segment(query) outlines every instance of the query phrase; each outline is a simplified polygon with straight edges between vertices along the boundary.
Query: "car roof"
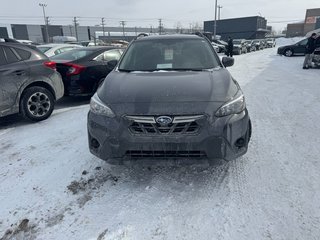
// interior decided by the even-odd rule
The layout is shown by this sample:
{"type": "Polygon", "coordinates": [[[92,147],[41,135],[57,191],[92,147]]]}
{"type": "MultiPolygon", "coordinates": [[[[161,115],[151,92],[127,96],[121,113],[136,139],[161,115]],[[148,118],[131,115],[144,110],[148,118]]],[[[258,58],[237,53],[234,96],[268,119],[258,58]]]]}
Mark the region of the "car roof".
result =
{"type": "Polygon", "coordinates": [[[154,35],[142,37],[138,39],[134,40],[137,41],[147,41],[152,40],[169,39],[201,39],[203,38],[197,35],[187,34],[171,34],[169,35],[154,35]]]}
{"type": "Polygon", "coordinates": [[[50,44],[42,44],[37,46],[40,47],[58,47],[62,46],[60,47],[69,46],[79,46],[81,45],[69,44],[60,43],[62,44],[56,43],[52,43],[50,44]]]}

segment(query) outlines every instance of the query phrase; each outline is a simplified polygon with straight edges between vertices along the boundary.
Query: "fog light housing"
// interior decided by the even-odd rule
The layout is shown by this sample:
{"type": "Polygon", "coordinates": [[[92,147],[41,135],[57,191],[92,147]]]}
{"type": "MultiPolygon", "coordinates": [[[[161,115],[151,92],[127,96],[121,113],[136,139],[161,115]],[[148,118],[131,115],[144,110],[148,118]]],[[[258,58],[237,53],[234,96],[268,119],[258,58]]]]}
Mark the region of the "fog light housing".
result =
{"type": "Polygon", "coordinates": [[[100,144],[97,139],[93,138],[92,138],[90,142],[91,142],[91,146],[95,149],[99,148],[100,146],[100,144]]]}
{"type": "Polygon", "coordinates": [[[235,146],[238,148],[241,148],[245,146],[245,142],[246,143],[244,138],[242,137],[236,140],[238,141],[235,142],[235,146]]]}

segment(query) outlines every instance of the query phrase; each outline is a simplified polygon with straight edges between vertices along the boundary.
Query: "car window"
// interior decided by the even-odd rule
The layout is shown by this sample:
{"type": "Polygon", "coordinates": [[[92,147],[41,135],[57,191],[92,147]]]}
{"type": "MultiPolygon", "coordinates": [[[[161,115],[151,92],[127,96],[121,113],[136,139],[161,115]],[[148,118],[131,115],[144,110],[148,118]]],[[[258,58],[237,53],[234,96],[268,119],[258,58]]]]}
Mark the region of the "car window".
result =
{"type": "Polygon", "coordinates": [[[100,54],[93,59],[93,60],[98,61],[103,61],[104,57],[104,53],[102,53],[100,54]]]}
{"type": "Polygon", "coordinates": [[[55,51],[54,52],[55,55],[61,54],[61,53],[69,51],[74,49],[74,47],[65,47],[58,49],[55,51]]]}
{"type": "Polygon", "coordinates": [[[308,41],[308,39],[305,39],[303,40],[297,43],[300,45],[306,45],[308,41]]]}
{"type": "Polygon", "coordinates": [[[201,39],[157,39],[153,40],[142,40],[132,43],[122,59],[118,70],[137,71],[145,71],[168,70],[199,70],[215,68],[215,67],[220,66],[217,55],[213,50],[208,41],[201,39]]]}
{"type": "Polygon", "coordinates": [[[32,54],[28,51],[22,49],[16,48],[14,48],[14,49],[18,55],[19,55],[22,60],[26,60],[30,59],[31,55],[32,54]]]}
{"type": "Polygon", "coordinates": [[[112,50],[111,50],[104,52],[104,61],[119,60],[121,56],[120,52],[116,49],[112,50]]]}
{"type": "Polygon", "coordinates": [[[4,54],[2,47],[0,45],[0,66],[3,65],[7,64],[4,54]]]}
{"type": "Polygon", "coordinates": [[[20,60],[9,47],[5,47],[5,46],[3,47],[7,60],[7,61],[10,65],[10,63],[14,63],[20,61],[20,60]]]}
{"type": "Polygon", "coordinates": [[[60,53],[66,52],[74,49],[74,47],[65,47],[60,49],[60,53]]]}
{"type": "Polygon", "coordinates": [[[51,49],[53,47],[36,47],[43,53],[44,53],[51,49]]]}

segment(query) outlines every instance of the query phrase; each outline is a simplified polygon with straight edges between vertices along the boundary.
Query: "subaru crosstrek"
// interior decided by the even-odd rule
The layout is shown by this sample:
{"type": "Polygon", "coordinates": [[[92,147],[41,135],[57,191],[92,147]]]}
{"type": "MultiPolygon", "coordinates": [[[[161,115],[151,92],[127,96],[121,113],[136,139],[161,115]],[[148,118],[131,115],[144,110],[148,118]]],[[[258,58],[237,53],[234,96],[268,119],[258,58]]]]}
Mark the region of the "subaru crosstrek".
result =
{"type": "Polygon", "coordinates": [[[131,160],[144,158],[151,159],[222,159],[231,160],[247,153],[251,132],[251,124],[246,105],[244,96],[238,84],[232,77],[225,67],[233,65],[233,58],[224,57],[221,61],[209,42],[203,37],[195,35],[163,35],[159,36],[148,36],[136,39],[131,43],[115,68],[106,78],[103,84],[92,98],[88,115],[88,136],[90,152],[109,163],[120,164],[127,159],[131,160]]]}

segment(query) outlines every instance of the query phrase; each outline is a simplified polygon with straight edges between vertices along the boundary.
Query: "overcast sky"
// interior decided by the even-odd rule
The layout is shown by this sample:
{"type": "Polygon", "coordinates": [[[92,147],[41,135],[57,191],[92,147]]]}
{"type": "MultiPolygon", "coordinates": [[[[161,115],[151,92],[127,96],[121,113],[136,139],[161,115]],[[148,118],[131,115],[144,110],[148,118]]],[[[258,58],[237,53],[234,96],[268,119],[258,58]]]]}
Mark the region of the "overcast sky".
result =
{"type": "MultiPolygon", "coordinates": [[[[202,27],[203,21],[214,19],[214,6],[215,0],[90,0],[43,0],[47,5],[46,10],[47,14],[50,18],[51,24],[71,24],[71,17],[75,16],[79,17],[80,25],[95,25],[100,23],[99,17],[105,17],[107,22],[107,26],[119,26],[119,21],[122,20],[126,21],[127,26],[157,27],[157,19],[162,18],[165,27],[175,27],[179,21],[183,27],[188,28],[190,23],[194,23],[198,22],[202,27]],[[82,18],[84,17],[93,17],[91,18],[82,18]]],[[[273,26],[278,30],[286,26],[287,22],[293,22],[305,19],[305,10],[308,8],[320,8],[320,0],[218,0],[218,4],[222,6],[221,13],[221,19],[260,15],[264,17],[268,20],[268,24],[273,26]]],[[[38,5],[40,1],[36,0],[1,0],[0,15],[0,23],[32,23],[36,24],[43,23],[42,14],[42,10],[38,5]]]]}

